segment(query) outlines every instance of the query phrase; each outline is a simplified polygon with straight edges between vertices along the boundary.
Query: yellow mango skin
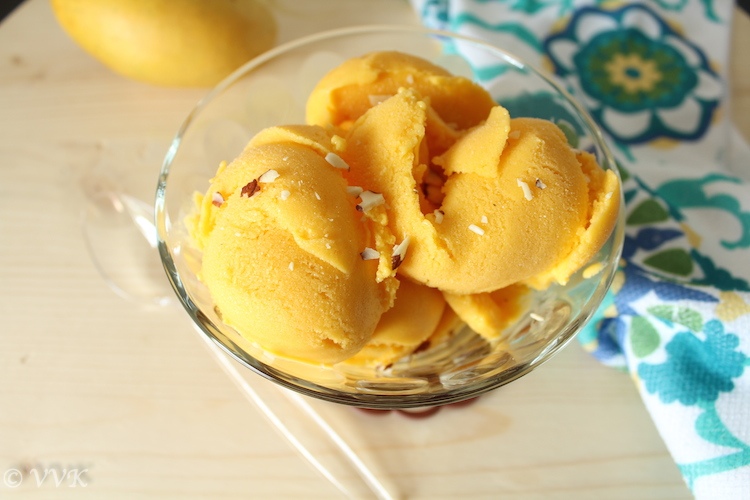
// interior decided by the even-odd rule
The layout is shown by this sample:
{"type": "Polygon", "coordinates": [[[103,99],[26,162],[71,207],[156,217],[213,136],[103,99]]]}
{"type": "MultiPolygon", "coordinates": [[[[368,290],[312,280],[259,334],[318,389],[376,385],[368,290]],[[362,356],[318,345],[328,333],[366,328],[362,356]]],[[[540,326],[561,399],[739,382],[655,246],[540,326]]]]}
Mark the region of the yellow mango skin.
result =
{"type": "Polygon", "coordinates": [[[250,59],[272,47],[276,41],[277,26],[271,13],[259,0],[51,0],[51,5],[59,23],[69,36],[85,50],[112,70],[126,77],[152,84],[177,87],[211,87],[250,59]]]}

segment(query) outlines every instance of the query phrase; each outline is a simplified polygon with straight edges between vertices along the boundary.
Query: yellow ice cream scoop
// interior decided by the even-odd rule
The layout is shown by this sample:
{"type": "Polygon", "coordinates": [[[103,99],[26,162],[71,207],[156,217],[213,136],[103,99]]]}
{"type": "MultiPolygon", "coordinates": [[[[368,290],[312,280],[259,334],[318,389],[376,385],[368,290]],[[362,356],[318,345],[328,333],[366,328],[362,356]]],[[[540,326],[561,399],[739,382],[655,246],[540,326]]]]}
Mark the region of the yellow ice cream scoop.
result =
{"type": "Polygon", "coordinates": [[[342,153],[350,165],[349,179],[383,193],[388,207],[389,224],[397,238],[410,237],[413,243],[399,271],[418,282],[458,295],[490,292],[518,282],[526,282],[535,287],[545,287],[554,282],[563,283],[596,253],[614,226],[619,205],[619,185],[615,175],[598,167],[593,159],[571,148],[561,130],[549,121],[525,118],[509,120],[505,111],[492,112],[486,121],[469,130],[435,161],[425,166],[424,140],[427,135],[429,101],[412,89],[402,89],[394,96],[369,109],[348,129],[346,143],[358,145],[342,153]],[[437,171],[442,180],[441,199],[431,200],[435,209],[427,214],[419,178],[425,170],[437,171]]]}
{"type": "Polygon", "coordinates": [[[419,58],[397,52],[379,52],[349,60],[325,75],[307,102],[307,124],[278,125],[258,132],[235,161],[221,165],[205,194],[197,196],[197,212],[187,218],[188,230],[203,259],[199,278],[206,285],[224,322],[270,353],[293,359],[355,370],[388,365],[422,348],[448,342],[466,324],[487,340],[493,341],[527,309],[527,291],[564,284],[599,252],[613,230],[620,208],[620,186],[616,173],[601,168],[592,154],[571,148],[563,131],[551,121],[512,117],[478,85],[419,58]]]}
{"type": "Polygon", "coordinates": [[[384,311],[391,307],[397,284],[394,278],[377,279],[378,259],[367,259],[366,248],[375,251],[373,220],[362,218],[339,170],[312,148],[292,142],[280,142],[248,147],[236,160],[220,169],[206,194],[199,198],[201,212],[187,220],[191,235],[203,252],[200,278],[206,284],[224,322],[272,354],[323,364],[337,363],[357,353],[370,338],[384,311]]]}
{"type": "Polygon", "coordinates": [[[346,126],[358,118],[373,105],[395,94],[399,88],[412,88],[429,99],[432,107],[445,122],[455,128],[462,129],[470,127],[484,120],[495,103],[487,91],[467,78],[453,75],[443,68],[418,57],[395,51],[381,51],[350,59],[331,71],[320,80],[308,98],[306,109],[306,119],[309,124],[322,125],[346,126]]]}

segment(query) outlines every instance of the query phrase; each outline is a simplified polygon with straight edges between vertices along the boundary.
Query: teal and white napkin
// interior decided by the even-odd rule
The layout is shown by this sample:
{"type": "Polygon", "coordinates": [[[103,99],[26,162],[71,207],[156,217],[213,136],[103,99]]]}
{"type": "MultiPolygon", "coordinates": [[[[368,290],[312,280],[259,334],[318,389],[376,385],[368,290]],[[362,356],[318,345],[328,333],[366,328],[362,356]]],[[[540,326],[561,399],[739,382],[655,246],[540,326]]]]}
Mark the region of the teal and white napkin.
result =
{"type": "Polygon", "coordinates": [[[626,3],[592,0],[410,0],[425,25],[486,40],[553,74],[585,107],[600,126],[620,165],[626,202],[627,230],[622,264],[609,295],[595,317],[579,338],[584,347],[605,364],[626,369],[634,380],[654,422],[695,497],[702,499],[750,499],[750,149],[731,126],[727,86],[729,40],[733,3],[728,0],[650,0],[626,3]]]}

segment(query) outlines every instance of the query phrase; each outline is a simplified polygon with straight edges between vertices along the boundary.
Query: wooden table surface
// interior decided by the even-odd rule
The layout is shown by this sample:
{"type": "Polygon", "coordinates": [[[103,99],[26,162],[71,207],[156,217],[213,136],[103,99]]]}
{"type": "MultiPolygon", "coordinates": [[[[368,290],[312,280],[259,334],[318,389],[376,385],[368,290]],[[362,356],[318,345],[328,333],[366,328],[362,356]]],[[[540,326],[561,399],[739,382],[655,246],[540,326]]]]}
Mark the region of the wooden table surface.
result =
{"type": "MultiPolygon", "coordinates": [[[[337,498],[341,493],[302,459],[259,411],[248,403],[211,356],[180,308],[149,307],[123,299],[111,291],[92,263],[82,237],[81,212],[84,205],[84,179],[114,154],[135,155],[144,146],[162,152],[184,117],[205,91],[157,88],[117,77],[81,51],[57,26],[46,0],[28,0],[0,25],[0,369],[0,498],[337,498]]],[[[388,481],[393,493],[408,498],[445,498],[602,499],[690,498],[628,375],[603,367],[573,343],[540,370],[463,408],[444,408],[430,418],[416,420],[395,412],[376,414],[340,407],[321,409],[343,419],[358,436],[351,442],[388,481]]],[[[337,12],[352,23],[417,22],[405,1],[380,0],[376,11],[366,8],[367,0],[334,0],[331,8],[307,13],[320,29],[337,26],[337,12]]],[[[750,137],[750,78],[745,52],[750,44],[750,20],[738,12],[734,34],[732,71],[734,119],[745,137],[750,137]]],[[[294,26],[281,33],[283,40],[302,34],[303,28],[294,26]]],[[[312,449],[325,459],[329,451],[312,449]]]]}

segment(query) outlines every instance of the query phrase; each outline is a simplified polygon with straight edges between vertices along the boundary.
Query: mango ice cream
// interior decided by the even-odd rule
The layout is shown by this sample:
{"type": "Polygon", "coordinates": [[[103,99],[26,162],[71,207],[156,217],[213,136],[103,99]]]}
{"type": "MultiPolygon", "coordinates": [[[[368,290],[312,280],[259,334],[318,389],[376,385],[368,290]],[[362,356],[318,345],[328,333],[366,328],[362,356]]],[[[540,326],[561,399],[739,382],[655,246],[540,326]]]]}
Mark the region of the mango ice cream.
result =
{"type": "Polygon", "coordinates": [[[593,155],[570,147],[563,132],[551,121],[513,117],[480,86],[421,59],[399,52],[380,52],[347,61],[327,74],[311,93],[307,105],[307,123],[267,128],[252,138],[239,157],[220,166],[206,193],[196,197],[197,212],[186,220],[191,237],[203,256],[200,275],[225,323],[272,354],[328,366],[339,362],[367,366],[383,366],[448,339],[461,320],[486,339],[496,338],[521,312],[520,301],[526,291],[565,283],[597,253],[612,232],[619,211],[620,195],[617,175],[599,167],[593,155]]]}

